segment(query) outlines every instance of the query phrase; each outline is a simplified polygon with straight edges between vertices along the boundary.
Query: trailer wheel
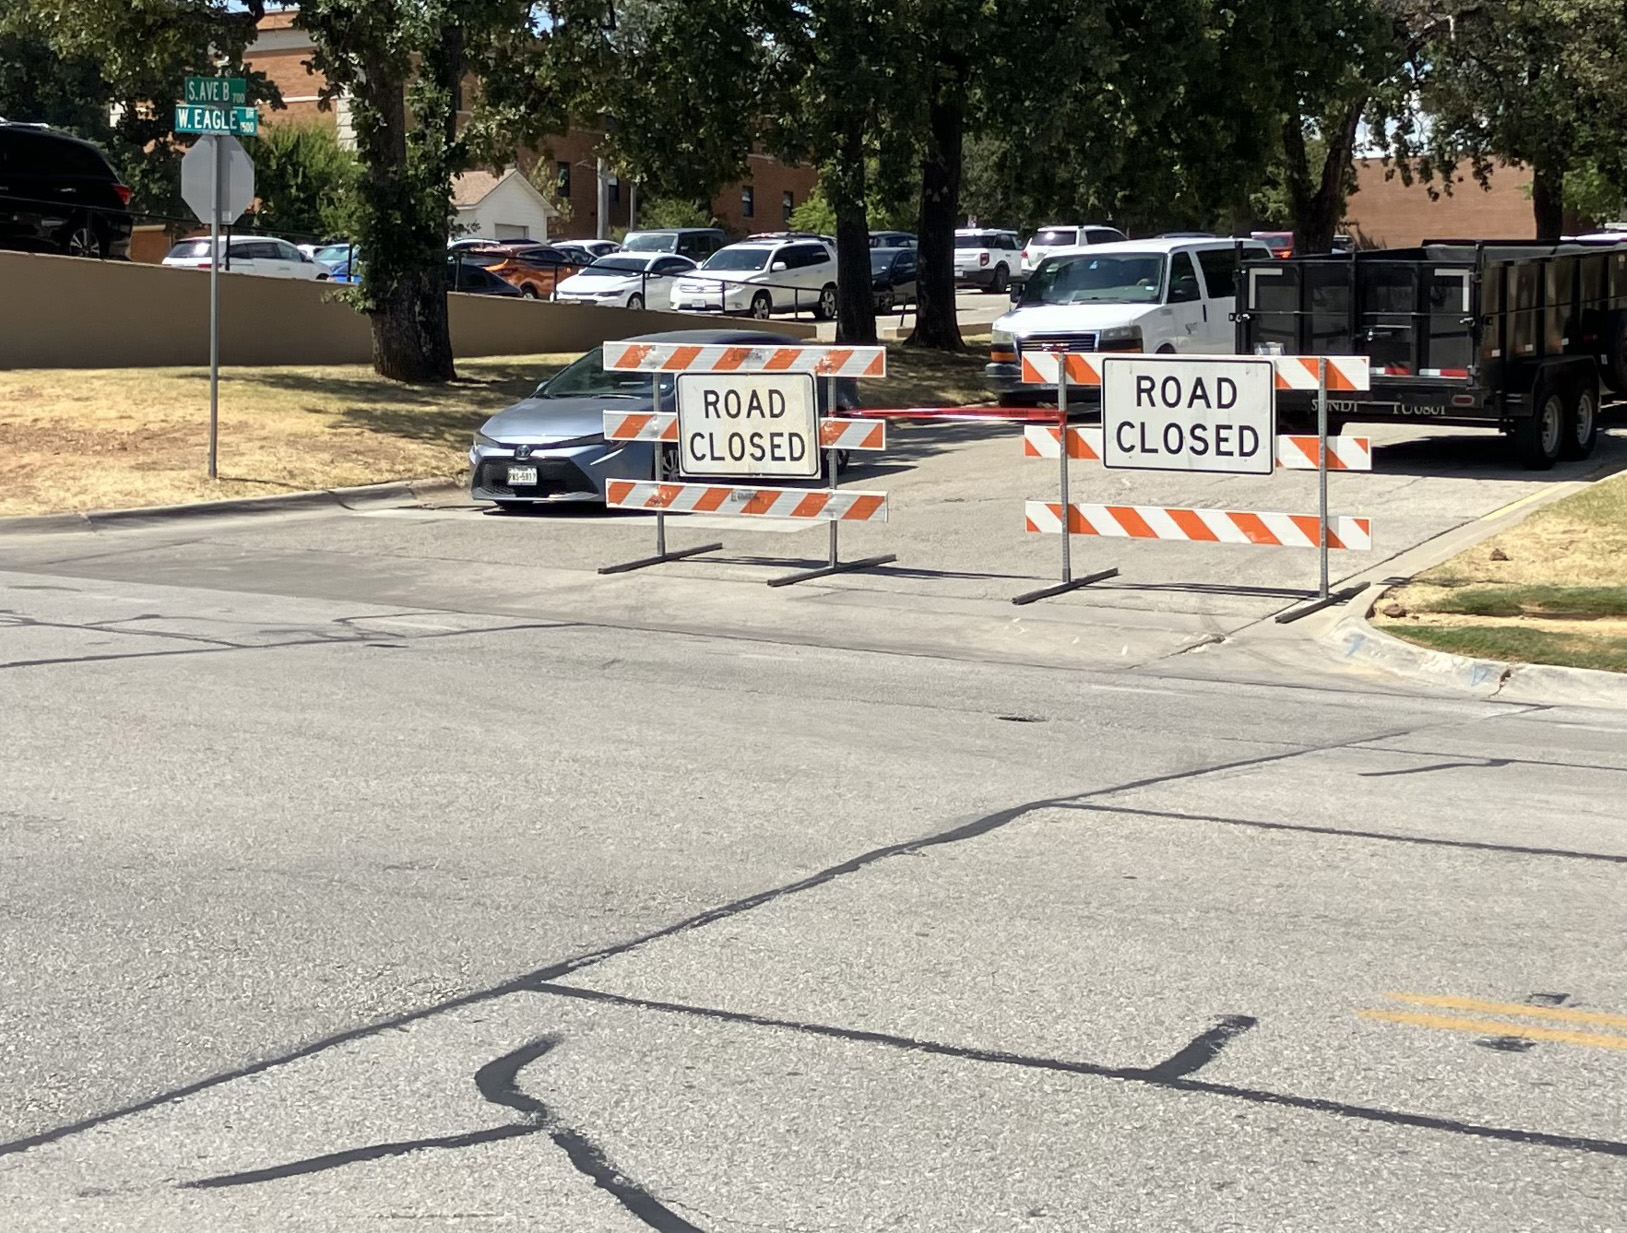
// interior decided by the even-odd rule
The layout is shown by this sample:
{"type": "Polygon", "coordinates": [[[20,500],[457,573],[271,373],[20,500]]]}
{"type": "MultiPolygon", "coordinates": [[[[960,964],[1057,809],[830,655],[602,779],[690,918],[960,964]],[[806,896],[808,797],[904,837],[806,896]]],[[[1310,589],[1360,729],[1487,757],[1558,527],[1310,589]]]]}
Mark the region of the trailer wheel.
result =
{"type": "Polygon", "coordinates": [[[1598,398],[1596,389],[1589,380],[1579,384],[1566,411],[1564,437],[1561,454],[1568,459],[1585,459],[1591,455],[1596,443],[1598,428],[1598,398]]]}
{"type": "Polygon", "coordinates": [[[1544,384],[1538,386],[1533,395],[1533,414],[1516,422],[1511,435],[1518,460],[1529,470],[1549,470],[1560,457],[1566,419],[1564,398],[1557,388],[1544,384]]]}

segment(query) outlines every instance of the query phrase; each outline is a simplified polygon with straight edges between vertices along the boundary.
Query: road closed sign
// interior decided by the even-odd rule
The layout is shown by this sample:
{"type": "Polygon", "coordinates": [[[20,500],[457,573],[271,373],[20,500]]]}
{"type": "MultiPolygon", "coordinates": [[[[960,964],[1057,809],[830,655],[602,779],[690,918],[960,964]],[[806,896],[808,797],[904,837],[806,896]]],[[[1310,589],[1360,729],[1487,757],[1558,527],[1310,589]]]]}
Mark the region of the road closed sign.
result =
{"type": "Polygon", "coordinates": [[[695,373],[680,373],[676,378],[680,473],[686,476],[811,477],[820,474],[815,377],[810,373],[695,373]]]}
{"type": "Polygon", "coordinates": [[[1273,361],[1245,357],[1103,356],[1102,368],[1103,464],[1109,468],[1271,475],[1275,467],[1275,390],[1273,361]]]}

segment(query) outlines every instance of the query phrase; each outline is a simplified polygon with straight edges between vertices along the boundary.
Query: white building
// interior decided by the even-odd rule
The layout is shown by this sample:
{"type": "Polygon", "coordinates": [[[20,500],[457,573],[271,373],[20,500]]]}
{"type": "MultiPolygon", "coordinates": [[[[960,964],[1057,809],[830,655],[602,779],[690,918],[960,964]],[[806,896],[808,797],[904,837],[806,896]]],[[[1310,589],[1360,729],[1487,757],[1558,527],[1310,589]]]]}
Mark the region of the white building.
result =
{"type": "Polygon", "coordinates": [[[525,240],[546,241],[549,221],[559,213],[515,167],[497,175],[483,171],[468,171],[454,178],[452,189],[456,216],[453,230],[456,236],[473,236],[497,240],[525,240]]]}

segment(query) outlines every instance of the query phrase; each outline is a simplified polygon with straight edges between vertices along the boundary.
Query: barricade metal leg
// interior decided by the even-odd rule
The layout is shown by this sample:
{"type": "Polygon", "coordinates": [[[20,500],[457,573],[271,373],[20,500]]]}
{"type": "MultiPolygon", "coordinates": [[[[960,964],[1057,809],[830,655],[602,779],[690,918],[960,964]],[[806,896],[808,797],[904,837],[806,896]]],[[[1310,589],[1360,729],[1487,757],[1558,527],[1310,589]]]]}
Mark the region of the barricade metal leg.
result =
{"type": "MultiPolygon", "coordinates": [[[[658,510],[656,514],[656,555],[598,568],[600,576],[632,571],[659,564],[683,559],[722,549],[723,545],[719,542],[673,551],[667,550],[664,512],[658,510]]],[[[658,483],[666,480],[665,467],[666,446],[658,440],[655,444],[654,476],[658,483]]],[[[662,410],[661,399],[660,375],[652,376],[652,409],[658,413],[662,410]]]]}
{"type": "Polygon", "coordinates": [[[1319,586],[1316,599],[1277,615],[1275,621],[1280,624],[1290,623],[1361,594],[1370,584],[1360,583],[1330,594],[1328,453],[1329,423],[1327,392],[1327,359],[1321,356],[1318,360],[1318,465],[1319,501],[1318,528],[1319,586]]]}
{"type": "Polygon", "coordinates": [[[1061,583],[1013,597],[1011,603],[1020,606],[1072,591],[1119,574],[1117,567],[1097,572],[1075,579],[1071,570],[1069,470],[1068,413],[1068,385],[1065,354],[1058,356],[1058,382],[1057,391],[1060,455],[1059,495],[1062,515],[1061,583]]]}
{"type": "MultiPolygon", "coordinates": [[[[896,554],[888,554],[844,563],[839,560],[839,523],[833,519],[828,523],[828,558],[826,566],[809,571],[804,571],[768,580],[767,586],[779,587],[827,576],[864,569],[896,561],[896,554]]],[[[834,493],[839,487],[838,459],[840,451],[834,446],[826,450],[826,465],[829,489],[834,493]]],[[[828,380],[828,403],[824,417],[833,417],[836,412],[837,380],[831,376],[828,380]]]]}

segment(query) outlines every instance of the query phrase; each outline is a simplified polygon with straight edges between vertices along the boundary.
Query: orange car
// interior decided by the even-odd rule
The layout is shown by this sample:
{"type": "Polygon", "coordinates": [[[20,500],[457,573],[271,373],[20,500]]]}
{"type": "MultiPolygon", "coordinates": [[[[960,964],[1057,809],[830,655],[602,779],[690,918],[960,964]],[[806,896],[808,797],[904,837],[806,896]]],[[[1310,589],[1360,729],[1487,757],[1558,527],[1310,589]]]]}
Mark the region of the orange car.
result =
{"type": "Polygon", "coordinates": [[[558,283],[583,267],[561,251],[548,245],[532,242],[516,242],[463,248],[454,255],[460,264],[481,267],[519,289],[525,297],[552,299],[558,283]]]}

